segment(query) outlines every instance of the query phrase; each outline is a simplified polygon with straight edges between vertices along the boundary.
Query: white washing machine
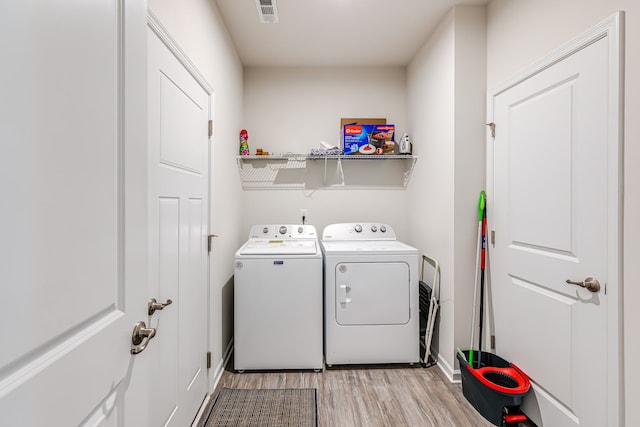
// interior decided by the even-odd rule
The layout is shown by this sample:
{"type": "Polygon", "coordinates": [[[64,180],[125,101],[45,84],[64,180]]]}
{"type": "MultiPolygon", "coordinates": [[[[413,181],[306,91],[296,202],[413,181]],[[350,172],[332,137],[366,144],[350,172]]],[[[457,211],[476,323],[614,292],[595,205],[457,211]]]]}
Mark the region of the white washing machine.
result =
{"type": "Polygon", "coordinates": [[[315,227],[308,225],[257,225],[252,227],[248,241],[235,253],[234,272],[234,366],[236,370],[308,369],[320,370],[323,366],[322,325],[323,314],[322,273],[322,256],[315,227]]]}
{"type": "Polygon", "coordinates": [[[419,363],[419,325],[418,250],[397,240],[394,230],[388,224],[372,223],[344,223],[328,225],[323,231],[321,244],[324,255],[325,329],[325,363],[329,366],[337,364],[419,363]]]}

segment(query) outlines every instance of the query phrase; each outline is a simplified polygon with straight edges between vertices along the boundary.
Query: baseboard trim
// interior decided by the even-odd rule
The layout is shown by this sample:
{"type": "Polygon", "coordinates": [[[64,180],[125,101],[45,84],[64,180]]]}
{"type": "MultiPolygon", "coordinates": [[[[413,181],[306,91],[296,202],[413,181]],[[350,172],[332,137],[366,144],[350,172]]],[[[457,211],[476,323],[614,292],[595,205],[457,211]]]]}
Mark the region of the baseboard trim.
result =
{"type": "Polygon", "coordinates": [[[214,377],[212,391],[213,392],[216,388],[224,372],[225,368],[229,362],[232,354],[233,346],[233,336],[227,346],[224,353],[220,364],[217,365],[214,373],[214,377]]]}
{"type": "Polygon", "coordinates": [[[192,423],[192,427],[202,427],[206,421],[205,417],[208,416],[211,406],[211,401],[214,397],[214,393],[220,381],[231,356],[233,348],[233,339],[232,337],[225,350],[224,355],[220,363],[216,367],[213,373],[213,384],[211,389],[204,400],[192,423]]]}
{"type": "Polygon", "coordinates": [[[461,383],[461,374],[459,369],[454,369],[451,365],[447,363],[444,357],[439,353],[438,354],[437,362],[436,364],[451,383],[461,383]]]}

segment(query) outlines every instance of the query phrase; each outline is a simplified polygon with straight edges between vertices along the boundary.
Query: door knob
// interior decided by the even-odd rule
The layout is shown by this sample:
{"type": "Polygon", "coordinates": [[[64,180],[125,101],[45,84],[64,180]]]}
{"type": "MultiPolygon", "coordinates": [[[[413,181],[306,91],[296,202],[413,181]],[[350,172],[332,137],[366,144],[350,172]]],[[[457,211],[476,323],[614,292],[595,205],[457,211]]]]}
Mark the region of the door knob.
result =
{"type": "Polygon", "coordinates": [[[568,279],[566,281],[567,284],[571,284],[579,286],[584,288],[594,293],[599,292],[600,288],[600,284],[598,280],[592,277],[588,277],[582,282],[580,282],[572,281],[568,279]]]}
{"type": "Polygon", "coordinates": [[[156,332],[156,328],[147,328],[144,321],[138,321],[134,326],[132,337],[132,344],[135,346],[142,344],[140,347],[131,349],[131,354],[138,354],[145,350],[150,340],[155,336],[156,332]]]}
{"type": "Polygon", "coordinates": [[[168,300],[164,303],[158,303],[156,299],[152,298],[148,300],[148,313],[149,315],[153,315],[156,310],[161,310],[172,303],[172,299],[166,299],[168,300]]]}

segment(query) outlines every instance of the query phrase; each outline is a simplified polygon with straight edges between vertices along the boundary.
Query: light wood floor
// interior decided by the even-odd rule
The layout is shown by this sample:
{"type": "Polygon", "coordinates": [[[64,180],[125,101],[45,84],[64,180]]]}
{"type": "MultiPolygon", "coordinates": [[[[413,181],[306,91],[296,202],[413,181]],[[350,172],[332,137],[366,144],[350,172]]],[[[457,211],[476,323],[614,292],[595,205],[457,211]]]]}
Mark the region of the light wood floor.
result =
{"type": "MultiPolygon", "coordinates": [[[[487,427],[492,425],[476,412],[463,396],[460,384],[451,384],[437,366],[427,368],[405,365],[382,366],[357,366],[327,368],[322,372],[302,371],[254,372],[238,373],[227,367],[213,395],[222,387],[255,389],[266,388],[318,388],[318,427],[420,427],[424,426],[487,427]]],[[[205,420],[201,419],[197,426],[203,425],[205,420]]],[[[209,408],[203,414],[208,414],[209,408]]]]}

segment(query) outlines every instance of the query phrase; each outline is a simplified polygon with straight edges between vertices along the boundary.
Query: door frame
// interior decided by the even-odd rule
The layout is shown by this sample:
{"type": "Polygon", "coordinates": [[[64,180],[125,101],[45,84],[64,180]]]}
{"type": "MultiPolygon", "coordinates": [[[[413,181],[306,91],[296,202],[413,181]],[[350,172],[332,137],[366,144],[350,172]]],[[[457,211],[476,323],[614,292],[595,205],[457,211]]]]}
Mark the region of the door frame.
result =
{"type": "MultiPolygon", "coordinates": [[[[147,9],[147,25],[174,56],[206,93],[208,96],[208,118],[210,125],[207,167],[207,195],[208,199],[207,210],[207,229],[209,233],[212,228],[211,219],[212,195],[211,182],[212,148],[212,129],[211,124],[213,113],[213,101],[214,91],[212,87],[180,47],[177,42],[153,12],[151,9],[147,9]]],[[[211,335],[212,327],[211,300],[211,263],[209,259],[207,261],[207,277],[206,281],[207,285],[206,295],[207,301],[207,319],[206,330],[207,340],[206,347],[208,352],[212,352],[212,339],[211,335]]],[[[211,386],[211,370],[207,367],[207,390],[210,394],[213,390],[211,386]]],[[[210,257],[212,251],[208,251],[208,256],[210,257]]],[[[203,406],[208,399],[204,399],[203,406]]]]}
{"type": "MultiPolygon", "coordinates": [[[[623,263],[623,192],[624,92],[624,11],[619,11],[589,30],[565,44],[487,93],[487,97],[486,176],[487,201],[489,207],[494,206],[494,161],[493,132],[501,131],[491,126],[494,122],[494,99],[502,93],[545,70],[598,40],[607,39],[610,54],[608,68],[609,99],[608,104],[607,165],[608,170],[607,189],[608,193],[607,208],[607,261],[608,279],[604,289],[609,301],[607,316],[607,361],[607,419],[610,426],[619,425],[624,418],[624,399],[623,344],[622,334],[623,330],[623,263]]],[[[488,230],[495,230],[494,218],[492,214],[488,218],[488,230]]],[[[491,266],[496,264],[493,251],[489,251],[491,266]]],[[[485,348],[490,348],[490,342],[486,341],[485,348]]],[[[486,337],[495,334],[494,329],[486,337]]],[[[491,273],[489,269],[489,278],[491,283],[491,273]]]]}

